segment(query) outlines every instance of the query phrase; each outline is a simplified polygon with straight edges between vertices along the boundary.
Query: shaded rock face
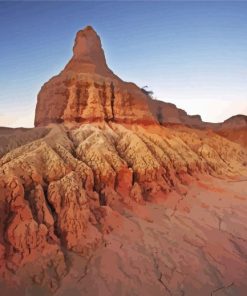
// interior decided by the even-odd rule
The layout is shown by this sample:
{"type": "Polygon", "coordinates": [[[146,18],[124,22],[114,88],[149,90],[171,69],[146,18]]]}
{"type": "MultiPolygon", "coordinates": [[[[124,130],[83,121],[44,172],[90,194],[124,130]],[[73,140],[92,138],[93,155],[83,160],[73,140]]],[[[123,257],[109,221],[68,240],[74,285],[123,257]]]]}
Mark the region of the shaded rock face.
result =
{"type": "MultiPolygon", "coordinates": [[[[72,58],[61,73],[43,86],[38,96],[35,121],[37,127],[32,130],[9,131],[2,129],[0,148],[1,153],[0,164],[0,277],[2,281],[18,289],[16,295],[25,295],[27,287],[37,286],[45,290],[44,295],[55,292],[59,295],[81,294],[90,295],[116,295],[119,291],[116,283],[120,283],[122,294],[150,295],[179,294],[198,295],[198,287],[206,289],[204,296],[220,288],[234,288],[240,296],[246,286],[243,275],[247,265],[242,263],[246,257],[244,220],[246,209],[246,193],[241,193],[241,185],[235,190],[229,190],[231,182],[245,182],[247,175],[247,148],[216,134],[229,129],[229,122],[217,126],[204,124],[199,116],[191,116],[174,105],[152,100],[135,85],[121,81],[107,66],[99,37],[90,26],[77,33],[72,58]],[[233,215],[237,221],[239,232],[234,228],[234,220],[226,226],[225,215],[233,215]],[[198,268],[206,264],[208,272],[198,273],[198,268]],[[121,250],[126,241],[133,250],[121,250]],[[97,275],[100,279],[98,286],[91,284],[97,275]],[[225,268],[226,257],[234,268],[225,268]],[[156,215],[154,207],[156,203],[162,204],[156,215]],[[236,206],[231,205],[235,198],[238,202],[236,206]],[[216,248],[222,251],[222,256],[218,255],[216,248]],[[234,273],[238,267],[242,274],[234,273]],[[77,287],[75,292],[66,289],[77,287]],[[213,244],[217,236],[217,247],[213,244]],[[194,277],[198,283],[193,285],[194,277]],[[220,200],[227,199],[222,205],[220,200]],[[154,223],[152,227],[145,223],[154,223]],[[127,260],[122,262],[121,256],[127,260]]],[[[244,130],[243,117],[230,120],[230,128],[241,125],[244,130]]],[[[15,295],[12,289],[8,295],[15,295]]]]}
{"type": "Polygon", "coordinates": [[[176,107],[176,105],[156,100],[151,100],[150,103],[150,108],[153,114],[157,120],[161,125],[167,123],[184,124],[190,126],[201,128],[205,126],[205,124],[202,120],[200,116],[201,115],[189,115],[183,110],[176,107]]]}
{"type": "Polygon", "coordinates": [[[247,146],[247,116],[241,115],[237,115],[228,119],[216,127],[215,130],[219,135],[223,136],[232,141],[236,142],[240,144],[246,148],[247,146]]]}
{"type": "Polygon", "coordinates": [[[226,129],[232,129],[247,128],[247,116],[243,115],[236,115],[226,120],[222,123],[221,124],[221,128],[226,129]]]}

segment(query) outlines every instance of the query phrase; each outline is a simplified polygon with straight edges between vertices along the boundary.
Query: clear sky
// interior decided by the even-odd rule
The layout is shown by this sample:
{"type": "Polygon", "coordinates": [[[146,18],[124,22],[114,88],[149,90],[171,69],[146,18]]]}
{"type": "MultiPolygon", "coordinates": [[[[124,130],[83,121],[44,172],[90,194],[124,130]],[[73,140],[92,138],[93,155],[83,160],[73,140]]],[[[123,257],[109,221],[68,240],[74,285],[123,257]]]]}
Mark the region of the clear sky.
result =
{"type": "Polygon", "coordinates": [[[54,75],[59,73],[72,55],[72,49],[75,33],[87,25],[92,25],[101,37],[109,67],[124,80],[135,82],[138,86],[148,85],[158,99],[171,102],[184,109],[190,114],[200,114],[205,121],[219,122],[237,113],[247,114],[247,2],[130,2],[0,2],[0,126],[33,126],[34,112],[37,94],[42,84],[54,75]]]}

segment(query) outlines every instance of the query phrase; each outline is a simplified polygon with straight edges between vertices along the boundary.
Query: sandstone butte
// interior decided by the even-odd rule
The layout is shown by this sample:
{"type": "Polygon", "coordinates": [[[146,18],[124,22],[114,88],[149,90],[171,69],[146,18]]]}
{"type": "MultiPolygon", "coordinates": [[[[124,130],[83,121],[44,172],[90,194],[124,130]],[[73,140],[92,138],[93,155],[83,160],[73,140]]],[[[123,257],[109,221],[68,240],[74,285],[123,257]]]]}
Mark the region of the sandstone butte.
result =
{"type": "Polygon", "coordinates": [[[247,208],[247,123],[245,115],[238,115],[218,124],[204,123],[199,116],[191,116],[172,104],[154,100],[148,94],[133,83],[124,82],[108,68],[99,37],[92,27],[87,27],[76,34],[72,58],[61,72],[43,85],[38,95],[35,118],[35,129],[0,129],[0,281],[1,295],[193,295],[247,295],[247,230],[246,226],[247,208]]]}

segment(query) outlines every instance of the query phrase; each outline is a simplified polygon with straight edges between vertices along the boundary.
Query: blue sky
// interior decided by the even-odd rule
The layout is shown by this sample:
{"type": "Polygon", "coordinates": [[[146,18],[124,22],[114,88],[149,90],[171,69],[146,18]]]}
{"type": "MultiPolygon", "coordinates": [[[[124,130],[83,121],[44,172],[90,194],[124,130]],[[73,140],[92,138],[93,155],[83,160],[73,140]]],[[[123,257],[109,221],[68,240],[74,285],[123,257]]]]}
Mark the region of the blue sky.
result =
{"type": "Polygon", "coordinates": [[[0,126],[33,126],[34,112],[37,94],[44,82],[61,71],[71,56],[73,43],[76,32],[87,25],[92,25],[101,37],[108,64],[113,71],[124,80],[132,81],[141,86],[148,85],[158,99],[175,103],[190,114],[200,114],[204,120],[218,122],[238,113],[247,114],[247,2],[106,2],[0,2],[0,126]]]}

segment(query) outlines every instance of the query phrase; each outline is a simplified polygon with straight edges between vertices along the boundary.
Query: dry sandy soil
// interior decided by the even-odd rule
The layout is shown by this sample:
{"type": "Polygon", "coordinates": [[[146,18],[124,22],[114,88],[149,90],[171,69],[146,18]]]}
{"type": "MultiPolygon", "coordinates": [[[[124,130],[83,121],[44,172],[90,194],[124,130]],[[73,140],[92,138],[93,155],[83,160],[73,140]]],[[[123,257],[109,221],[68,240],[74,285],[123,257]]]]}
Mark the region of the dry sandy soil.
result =
{"type": "Polygon", "coordinates": [[[158,200],[154,203],[148,203],[130,210],[124,210],[121,217],[113,212],[113,217],[108,224],[114,229],[109,235],[105,235],[104,244],[85,262],[77,257],[72,257],[73,268],[56,295],[181,295],[246,295],[247,289],[246,275],[247,271],[247,229],[246,225],[247,209],[247,180],[229,181],[210,178],[194,181],[182,197],[175,194],[168,196],[166,201],[158,200]]]}
{"type": "MultiPolygon", "coordinates": [[[[54,295],[60,296],[73,295],[87,295],[91,296],[102,295],[195,295],[231,295],[245,296],[247,289],[246,275],[247,271],[247,229],[246,225],[247,207],[247,180],[223,180],[204,176],[203,181],[199,179],[191,183],[186,192],[182,196],[172,192],[165,200],[159,200],[143,205],[137,205],[133,208],[122,208],[119,212],[109,209],[106,226],[111,231],[105,235],[100,247],[85,258],[69,252],[67,254],[71,267],[70,271],[63,280],[61,286],[54,295]]],[[[7,290],[12,295],[51,295],[49,291],[34,285],[17,292],[7,290]]]]}

